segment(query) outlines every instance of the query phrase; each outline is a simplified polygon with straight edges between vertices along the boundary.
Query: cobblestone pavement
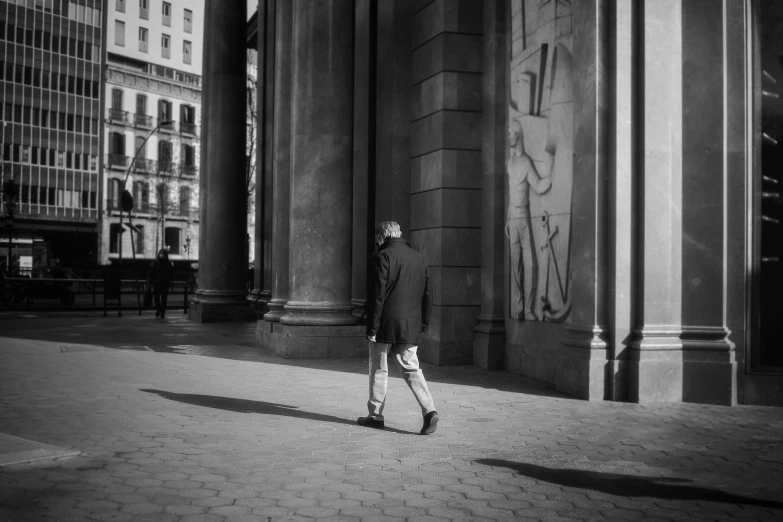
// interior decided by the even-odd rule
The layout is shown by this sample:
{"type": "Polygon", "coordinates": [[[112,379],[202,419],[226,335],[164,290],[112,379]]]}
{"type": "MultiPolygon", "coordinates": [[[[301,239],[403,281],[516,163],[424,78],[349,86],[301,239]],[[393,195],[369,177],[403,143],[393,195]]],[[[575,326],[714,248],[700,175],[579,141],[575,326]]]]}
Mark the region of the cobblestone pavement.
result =
{"type": "Polygon", "coordinates": [[[418,406],[397,372],[392,369],[384,432],[355,425],[356,416],[364,414],[367,395],[366,359],[286,361],[253,346],[253,325],[196,325],[177,315],[164,321],[126,314],[123,318],[103,318],[98,314],[0,314],[0,433],[82,452],[75,457],[0,467],[0,521],[80,520],[149,521],[352,520],[653,520],[783,519],[783,408],[721,407],[688,404],[654,405],[578,401],[555,392],[550,386],[505,372],[488,372],[472,367],[423,367],[442,420],[433,436],[419,436],[421,421],[418,406]]]}

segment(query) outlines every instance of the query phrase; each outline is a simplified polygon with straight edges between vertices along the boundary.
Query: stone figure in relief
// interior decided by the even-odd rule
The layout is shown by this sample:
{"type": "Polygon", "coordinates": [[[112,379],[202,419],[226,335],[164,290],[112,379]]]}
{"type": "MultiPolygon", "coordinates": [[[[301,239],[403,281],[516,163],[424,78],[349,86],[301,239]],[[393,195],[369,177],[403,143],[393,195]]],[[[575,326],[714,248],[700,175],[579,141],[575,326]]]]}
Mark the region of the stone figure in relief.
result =
{"type": "Polygon", "coordinates": [[[514,282],[517,288],[516,297],[511,303],[511,316],[519,320],[537,320],[534,310],[533,301],[536,295],[535,283],[538,276],[531,219],[529,192],[530,188],[538,194],[544,194],[550,189],[552,182],[551,177],[540,177],[534,163],[525,151],[522,133],[522,126],[516,119],[512,119],[509,128],[508,142],[510,147],[510,153],[507,165],[509,201],[505,229],[505,233],[509,240],[511,259],[511,271],[514,282]]]}

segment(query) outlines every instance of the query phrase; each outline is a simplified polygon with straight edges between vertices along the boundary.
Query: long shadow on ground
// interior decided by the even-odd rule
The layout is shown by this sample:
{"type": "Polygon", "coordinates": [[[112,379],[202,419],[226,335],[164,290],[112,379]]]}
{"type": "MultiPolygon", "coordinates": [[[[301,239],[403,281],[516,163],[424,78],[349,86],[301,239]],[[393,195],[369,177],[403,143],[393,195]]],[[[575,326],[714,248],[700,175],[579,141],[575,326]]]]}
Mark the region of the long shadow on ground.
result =
{"type": "Polygon", "coordinates": [[[507,468],[522,476],[563,486],[579,488],[624,497],[648,497],[671,500],[695,500],[755,506],[770,509],[783,510],[783,502],[779,502],[745,497],[722,491],[687,485],[691,480],[679,478],[637,476],[575,469],[553,469],[529,463],[523,463],[497,459],[478,459],[473,462],[487,466],[507,468]]]}
{"type": "MultiPolygon", "coordinates": [[[[155,352],[205,356],[224,359],[316,369],[363,375],[367,373],[366,358],[340,359],[284,359],[268,349],[257,345],[255,339],[255,323],[192,323],[180,315],[161,321],[146,313],[141,317],[134,315],[104,318],[94,314],[79,313],[69,314],[30,314],[0,313],[0,328],[2,335],[11,338],[87,344],[116,349],[148,349],[155,352]]],[[[486,388],[535,396],[574,400],[574,398],[556,391],[554,385],[504,371],[485,371],[473,366],[435,366],[423,363],[425,378],[432,382],[486,388]]],[[[399,375],[395,365],[390,364],[391,375],[399,375]]],[[[535,397],[529,397],[521,402],[534,401],[535,397]]]]}
{"type": "MultiPolygon", "coordinates": [[[[142,389],[141,391],[156,394],[166,399],[188,404],[204,407],[240,413],[253,413],[271,415],[276,415],[357,426],[356,422],[330,415],[322,414],[301,410],[295,406],[268,402],[200,394],[184,394],[152,389],[142,389]]],[[[409,435],[418,434],[387,427],[383,431],[409,435]]]]}

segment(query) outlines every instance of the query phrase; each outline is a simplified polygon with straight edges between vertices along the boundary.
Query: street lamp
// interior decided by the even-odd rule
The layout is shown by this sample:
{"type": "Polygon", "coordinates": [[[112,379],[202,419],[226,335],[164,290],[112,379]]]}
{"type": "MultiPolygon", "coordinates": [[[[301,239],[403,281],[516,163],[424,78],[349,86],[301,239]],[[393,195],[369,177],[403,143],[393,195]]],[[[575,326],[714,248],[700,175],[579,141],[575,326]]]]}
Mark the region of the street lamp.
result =
{"type": "MultiPolygon", "coordinates": [[[[133,166],[138,156],[143,149],[150,137],[158,131],[162,126],[174,124],[173,120],[161,120],[155,128],[151,130],[137,149],[135,154],[127,169],[125,178],[122,185],[122,191],[120,200],[121,206],[119,229],[120,232],[118,258],[121,267],[122,253],[122,234],[124,233],[123,222],[124,213],[128,212],[128,220],[131,227],[133,227],[131,219],[131,214],[134,204],[133,196],[127,189],[127,182],[133,166]]],[[[135,269],[136,262],[135,249],[132,236],[131,237],[131,242],[134,271],[136,278],[136,289],[139,312],[141,316],[141,299],[138,290],[138,276],[135,269]]]]}
{"type": "Polygon", "coordinates": [[[12,245],[12,234],[14,226],[14,215],[18,197],[19,188],[13,176],[4,182],[2,187],[3,195],[3,200],[5,204],[5,226],[8,236],[8,268],[9,274],[11,273],[12,245]]]}
{"type": "Polygon", "coordinates": [[[191,240],[190,236],[187,236],[185,240],[186,245],[183,245],[184,250],[186,251],[187,261],[189,261],[190,250],[191,246],[191,240]]]}

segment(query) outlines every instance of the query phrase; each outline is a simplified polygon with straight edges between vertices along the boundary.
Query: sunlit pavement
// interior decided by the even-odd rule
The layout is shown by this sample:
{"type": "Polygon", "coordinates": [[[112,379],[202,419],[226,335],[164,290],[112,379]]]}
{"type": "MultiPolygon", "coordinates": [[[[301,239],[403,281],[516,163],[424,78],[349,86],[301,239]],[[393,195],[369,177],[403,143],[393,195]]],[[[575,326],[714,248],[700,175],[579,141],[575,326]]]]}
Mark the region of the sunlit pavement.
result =
{"type": "Polygon", "coordinates": [[[11,437],[0,437],[0,462],[25,461],[0,467],[0,521],[79,520],[158,521],[343,520],[440,520],[783,519],[783,408],[686,405],[650,405],[579,401],[554,392],[551,386],[504,372],[487,372],[474,367],[423,367],[442,419],[434,436],[420,436],[421,412],[396,370],[392,368],[384,432],[355,425],[355,418],[366,413],[367,359],[290,361],[254,346],[253,324],[198,325],[171,311],[164,321],[126,311],[124,317],[101,317],[101,312],[53,313],[0,313],[0,433],[47,446],[24,453],[11,437]],[[58,450],[79,455],[56,457],[58,450]]]}

